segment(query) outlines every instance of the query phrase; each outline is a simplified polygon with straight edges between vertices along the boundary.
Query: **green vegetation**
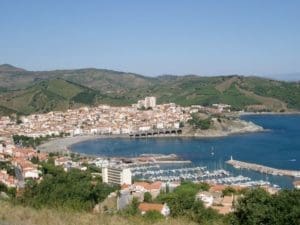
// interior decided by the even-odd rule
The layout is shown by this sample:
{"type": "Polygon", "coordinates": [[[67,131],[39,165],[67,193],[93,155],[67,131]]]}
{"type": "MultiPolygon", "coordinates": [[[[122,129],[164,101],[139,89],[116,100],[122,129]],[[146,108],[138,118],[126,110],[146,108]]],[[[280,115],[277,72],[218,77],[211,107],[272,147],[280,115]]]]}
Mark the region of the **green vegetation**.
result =
{"type": "Polygon", "coordinates": [[[39,145],[45,142],[46,142],[52,138],[58,137],[62,137],[70,135],[69,134],[61,132],[59,135],[48,135],[44,137],[37,137],[35,138],[22,135],[13,135],[13,138],[14,144],[18,145],[22,145],[24,147],[32,147],[34,148],[39,145]]]}
{"type": "MultiPolygon", "coordinates": [[[[5,192],[10,198],[15,198],[16,194],[16,188],[9,188],[4,184],[0,182],[0,195],[1,193],[1,192],[5,192]]],[[[0,200],[1,202],[1,198],[0,200]]]]}
{"type": "Polygon", "coordinates": [[[149,223],[154,223],[163,219],[164,219],[164,217],[161,213],[156,211],[151,210],[147,212],[146,212],[143,217],[146,219],[144,220],[151,222],[149,223]]]}
{"type": "Polygon", "coordinates": [[[14,167],[10,162],[6,162],[0,161],[0,170],[4,169],[5,170],[6,170],[9,175],[14,176],[15,176],[15,171],[14,167]]]}
{"type": "Polygon", "coordinates": [[[189,120],[188,123],[193,126],[193,127],[197,129],[206,130],[210,128],[212,123],[211,119],[210,117],[205,119],[201,119],[197,114],[192,114],[192,119],[189,120]]]}
{"type": "Polygon", "coordinates": [[[233,194],[237,194],[237,191],[233,188],[229,186],[225,188],[222,192],[223,196],[231,196],[233,194]]]}
{"type": "Polygon", "coordinates": [[[296,82],[289,82],[277,81],[255,77],[229,76],[208,77],[190,76],[162,76],[155,78],[150,78],[135,74],[118,72],[109,70],[93,69],[67,70],[59,70],[43,72],[31,72],[17,69],[17,70],[0,71],[0,115],[6,115],[18,112],[24,114],[29,114],[35,112],[47,112],[55,110],[65,110],[69,108],[85,105],[110,104],[111,105],[129,105],[146,96],[153,95],[158,98],[158,103],[164,103],[173,102],[180,105],[186,106],[194,104],[210,105],[216,103],[223,103],[232,105],[233,109],[239,110],[245,108],[250,105],[267,105],[266,110],[286,110],[286,105],[292,109],[300,109],[300,85],[296,82]]]}
{"type": "Polygon", "coordinates": [[[79,211],[91,211],[95,205],[105,199],[109,193],[117,190],[117,187],[107,185],[101,182],[97,179],[93,179],[89,173],[73,169],[68,172],[64,172],[62,168],[46,163],[42,163],[42,169],[44,176],[43,180],[39,183],[33,180],[28,181],[23,195],[16,199],[17,202],[27,206],[31,206],[35,208],[40,208],[44,207],[69,209],[79,211]]]}
{"type": "Polygon", "coordinates": [[[195,222],[202,224],[212,224],[214,223],[223,224],[222,220],[224,219],[214,210],[209,208],[205,208],[202,202],[195,199],[196,194],[200,191],[206,191],[209,189],[209,185],[204,183],[202,184],[197,184],[190,182],[183,182],[183,184],[175,189],[174,192],[160,194],[156,200],[163,203],[166,202],[170,208],[171,216],[176,218],[181,217],[185,217],[195,222]]]}
{"type": "Polygon", "coordinates": [[[152,202],[152,195],[148,192],[147,191],[144,195],[144,202],[152,202]]]}
{"type": "Polygon", "coordinates": [[[104,213],[79,212],[75,211],[50,209],[49,208],[35,209],[31,207],[26,207],[19,205],[14,205],[6,201],[0,201],[0,220],[2,224],[27,225],[138,225],[196,225],[195,223],[188,221],[183,218],[179,218],[173,219],[174,218],[163,219],[153,222],[140,216],[124,216],[116,214],[113,215],[104,213]]]}
{"type": "Polygon", "coordinates": [[[294,190],[290,191],[286,190],[281,191],[277,194],[271,195],[262,189],[254,189],[246,192],[243,197],[239,200],[237,205],[236,210],[233,214],[231,220],[231,225],[255,225],[259,224],[270,225],[300,225],[300,190],[294,190]]]}

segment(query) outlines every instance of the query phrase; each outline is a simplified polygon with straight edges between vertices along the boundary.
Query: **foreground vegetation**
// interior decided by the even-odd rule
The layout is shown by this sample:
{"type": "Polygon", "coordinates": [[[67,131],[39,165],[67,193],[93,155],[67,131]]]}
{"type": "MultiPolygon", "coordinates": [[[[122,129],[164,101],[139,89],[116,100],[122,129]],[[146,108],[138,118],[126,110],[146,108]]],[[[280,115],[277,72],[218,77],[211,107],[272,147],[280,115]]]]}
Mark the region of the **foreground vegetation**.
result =
{"type": "Polygon", "coordinates": [[[19,205],[14,205],[8,202],[0,201],[0,224],[9,225],[137,225],[150,225],[148,224],[157,225],[197,225],[195,223],[188,221],[183,218],[179,218],[175,219],[171,218],[160,220],[154,223],[145,219],[141,217],[125,217],[117,214],[113,215],[103,214],[95,214],[88,212],[79,212],[67,210],[61,210],[45,208],[39,209],[35,209],[30,207],[26,207],[19,205]]]}
{"type": "Polygon", "coordinates": [[[93,178],[90,173],[81,171],[76,169],[66,172],[61,168],[48,163],[42,163],[43,180],[39,183],[34,180],[28,180],[23,194],[15,199],[15,202],[26,206],[30,206],[36,208],[41,208],[45,207],[59,209],[59,208],[80,211],[91,211],[97,203],[102,202],[110,193],[116,191],[117,187],[102,183],[100,178],[93,178]]]}
{"type": "Polygon", "coordinates": [[[210,208],[206,208],[203,203],[195,198],[196,194],[200,191],[208,191],[209,185],[205,183],[201,183],[197,184],[190,182],[183,181],[181,185],[171,192],[168,189],[160,194],[156,199],[152,199],[151,194],[145,194],[145,202],[167,203],[170,208],[172,214],[166,219],[157,212],[151,211],[142,216],[138,208],[139,202],[134,198],[131,204],[124,211],[109,210],[105,210],[101,213],[95,214],[92,213],[96,204],[103,202],[110,193],[117,191],[120,187],[107,185],[102,182],[100,177],[94,177],[90,174],[94,171],[91,167],[85,171],[81,171],[77,169],[72,169],[67,173],[60,167],[54,166],[52,157],[47,163],[39,163],[43,174],[43,179],[38,182],[34,180],[27,180],[25,190],[17,195],[15,190],[6,188],[5,186],[0,184],[0,192],[6,192],[8,195],[4,198],[0,196],[0,223],[5,220],[9,224],[37,224],[41,225],[48,224],[99,224],[116,225],[121,224],[125,225],[134,224],[176,224],[227,225],[255,225],[259,224],[266,225],[300,225],[300,190],[282,190],[272,196],[263,189],[257,188],[240,191],[238,192],[233,189],[228,188],[223,191],[223,195],[228,195],[235,194],[241,196],[234,205],[235,211],[225,216],[210,208]]]}

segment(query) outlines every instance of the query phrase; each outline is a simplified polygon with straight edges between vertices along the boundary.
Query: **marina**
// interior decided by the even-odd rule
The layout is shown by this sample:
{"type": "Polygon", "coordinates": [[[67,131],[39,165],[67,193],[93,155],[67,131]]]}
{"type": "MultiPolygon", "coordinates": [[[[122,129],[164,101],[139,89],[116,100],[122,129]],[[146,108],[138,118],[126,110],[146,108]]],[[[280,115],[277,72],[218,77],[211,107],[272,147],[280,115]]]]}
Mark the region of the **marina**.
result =
{"type": "MultiPolygon", "coordinates": [[[[140,180],[144,180],[153,182],[157,181],[170,182],[178,182],[182,180],[189,180],[195,182],[207,182],[213,184],[218,184],[235,185],[243,187],[249,187],[258,186],[271,185],[271,183],[267,181],[259,180],[253,180],[248,177],[240,175],[236,176],[232,175],[229,171],[222,169],[210,171],[205,167],[195,166],[197,167],[188,167],[167,169],[163,169],[158,165],[147,166],[135,167],[131,168],[132,174],[136,179],[140,180]]],[[[273,185],[274,187],[278,187],[277,185],[273,185]]]]}
{"type": "MultiPolygon", "coordinates": [[[[238,169],[227,163],[231,155],[235,158],[245,162],[251,162],[260,165],[267,165],[272,168],[280,168],[284,170],[295,171],[299,171],[300,149],[299,129],[300,115],[287,115],[283,116],[275,115],[251,115],[249,116],[242,116],[244,120],[251,121],[263,127],[269,131],[247,134],[239,134],[226,137],[214,138],[195,138],[173,137],[140,139],[138,138],[105,138],[78,143],[72,146],[71,151],[93,155],[100,157],[124,159],[128,162],[128,158],[137,160],[130,160],[131,168],[136,167],[140,167],[155,166],[155,168],[149,168],[143,171],[152,171],[154,174],[149,174],[144,179],[157,179],[158,176],[165,180],[171,179],[180,180],[180,175],[188,179],[198,181],[207,179],[213,182],[232,182],[238,183],[238,181],[223,178],[243,176],[252,179],[248,181],[239,182],[248,185],[254,185],[259,183],[268,182],[272,185],[277,185],[283,188],[292,189],[294,186],[295,177],[283,175],[282,176],[271,173],[262,173],[257,170],[245,169],[238,169]],[[190,175],[178,171],[174,173],[166,171],[168,170],[194,167],[205,167],[208,172],[212,173],[219,170],[225,170],[231,174],[227,176],[215,177],[204,177],[205,173],[203,170],[193,171],[189,171],[190,175]],[[155,170],[167,170],[163,173],[155,174],[155,170]],[[175,163],[179,161],[182,163],[175,163]]],[[[142,175],[137,174],[134,179],[142,179],[142,175]]]]}

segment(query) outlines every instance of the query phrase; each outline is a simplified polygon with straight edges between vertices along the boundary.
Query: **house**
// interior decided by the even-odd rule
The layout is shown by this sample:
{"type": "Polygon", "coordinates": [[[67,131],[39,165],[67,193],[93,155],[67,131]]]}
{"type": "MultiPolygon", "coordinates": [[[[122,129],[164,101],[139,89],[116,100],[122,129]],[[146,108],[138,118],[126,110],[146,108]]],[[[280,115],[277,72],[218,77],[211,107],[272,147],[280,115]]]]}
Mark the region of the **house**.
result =
{"type": "Polygon", "coordinates": [[[214,201],[213,195],[209,192],[205,191],[201,192],[200,192],[196,195],[196,199],[199,200],[203,201],[203,202],[205,206],[205,207],[209,207],[212,206],[212,205],[214,201]]]}
{"type": "Polygon", "coordinates": [[[23,172],[24,178],[29,178],[38,179],[39,177],[40,172],[37,168],[31,167],[25,167],[24,169],[23,167],[23,172]]]}
{"type": "Polygon", "coordinates": [[[233,211],[233,206],[234,200],[235,200],[233,195],[231,196],[224,196],[224,198],[222,200],[221,205],[216,206],[212,206],[212,208],[218,211],[219,213],[224,215],[229,213],[233,211]]]}
{"type": "Polygon", "coordinates": [[[165,204],[151,203],[140,203],[139,207],[138,207],[141,212],[142,215],[149,211],[156,211],[160,213],[164,216],[166,216],[170,215],[170,210],[166,203],[165,204]]]}
{"type": "Polygon", "coordinates": [[[16,187],[17,183],[17,180],[12,176],[8,174],[6,170],[0,170],[0,183],[2,183],[6,185],[8,187],[16,187]]]}
{"type": "Polygon", "coordinates": [[[293,182],[294,186],[296,189],[300,189],[300,180],[296,181],[293,182]]]}
{"type": "Polygon", "coordinates": [[[152,198],[156,198],[159,195],[162,188],[162,182],[158,181],[152,183],[144,182],[135,182],[130,189],[134,192],[142,192],[144,194],[145,192],[149,192],[151,194],[152,198]]]}

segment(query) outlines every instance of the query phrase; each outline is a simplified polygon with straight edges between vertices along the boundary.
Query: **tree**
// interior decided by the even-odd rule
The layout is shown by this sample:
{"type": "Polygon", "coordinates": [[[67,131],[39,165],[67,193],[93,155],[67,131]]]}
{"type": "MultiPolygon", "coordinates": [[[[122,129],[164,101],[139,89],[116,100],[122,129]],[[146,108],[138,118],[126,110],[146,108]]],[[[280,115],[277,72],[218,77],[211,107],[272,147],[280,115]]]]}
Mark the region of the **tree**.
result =
{"type": "Polygon", "coordinates": [[[149,202],[147,203],[152,202],[152,195],[148,192],[147,191],[144,195],[144,202],[149,202]]]}
{"type": "Polygon", "coordinates": [[[191,116],[193,117],[189,120],[188,119],[188,123],[197,129],[200,129],[205,130],[209,129],[212,123],[211,119],[210,117],[205,119],[201,119],[197,114],[193,113],[191,116]]]}
{"type": "Polygon", "coordinates": [[[222,192],[223,196],[229,196],[233,194],[236,194],[236,190],[232,187],[229,186],[225,188],[222,192]]]}
{"type": "Polygon", "coordinates": [[[132,200],[131,204],[124,210],[124,213],[127,215],[132,215],[130,216],[136,215],[140,212],[139,211],[138,207],[139,203],[138,199],[134,197],[132,200]]]}
{"type": "Polygon", "coordinates": [[[75,169],[65,173],[61,167],[55,167],[54,165],[43,163],[42,166],[43,175],[43,180],[39,183],[33,180],[27,182],[25,189],[23,196],[22,196],[17,199],[20,203],[38,208],[46,207],[57,208],[65,208],[79,211],[86,210],[90,210],[98,203],[104,200],[108,195],[110,193],[115,191],[117,187],[105,184],[93,179],[89,173],[75,169]]]}
{"type": "Polygon", "coordinates": [[[255,189],[253,190],[248,190],[244,195],[238,202],[236,209],[231,220],[231,224],[236,225],[254,225],[258,224],[271,225],[296,225],[300,224],[300,190],[293,190],[291,191],[287,190],[281,191],[277,194],[271,195],[262,189],[255,189]]]}

